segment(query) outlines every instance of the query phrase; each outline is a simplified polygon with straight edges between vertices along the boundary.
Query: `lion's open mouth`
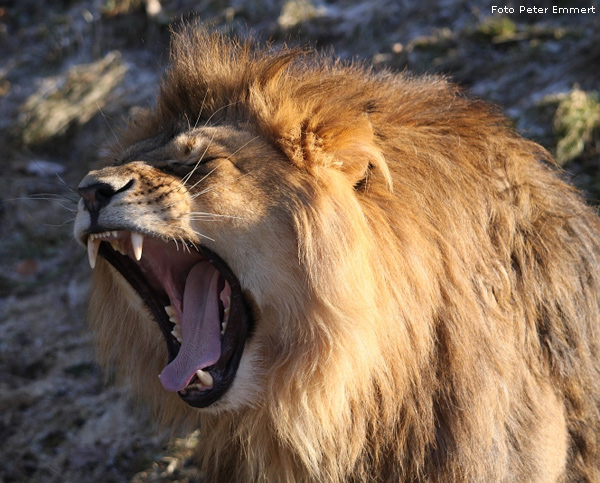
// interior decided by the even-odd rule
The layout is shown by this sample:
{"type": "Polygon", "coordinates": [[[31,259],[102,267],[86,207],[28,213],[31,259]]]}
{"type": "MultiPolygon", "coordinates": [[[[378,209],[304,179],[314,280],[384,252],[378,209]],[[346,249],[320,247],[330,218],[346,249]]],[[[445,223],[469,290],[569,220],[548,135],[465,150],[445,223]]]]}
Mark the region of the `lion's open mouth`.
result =
{"type": "Polygon", "coordinates": [[[116,268],[139,294],[153,314],[165,338],[168,351],[168,363],[159,376],[165,390],[177,392],[184,401],[195,407],[205,407],[217,401],[228,389],[234,379],[249,331],[249,315],[238,279],[224,261],[213,252],[205,248],[182,243],[166,242],[158,238],[125,231],[110,231],[88,235],[87,241],[90,264],[93,269],[98,253],[116,268]]]}

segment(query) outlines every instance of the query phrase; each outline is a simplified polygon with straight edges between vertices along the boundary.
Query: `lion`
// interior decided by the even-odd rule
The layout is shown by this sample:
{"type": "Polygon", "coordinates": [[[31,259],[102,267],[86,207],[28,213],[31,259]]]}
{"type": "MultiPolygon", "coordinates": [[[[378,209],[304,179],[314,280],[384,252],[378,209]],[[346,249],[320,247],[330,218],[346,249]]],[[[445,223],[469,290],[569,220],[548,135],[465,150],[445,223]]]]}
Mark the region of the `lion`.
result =
{"type": "Polygon", "coordinates": [[[74,230],[76,239],[87,248],[93,274],[88,315],[101,362],[131,384],[134,395],[153,408],[158,422],[170,428],[199,429],[196,461],[208,481],[323,482],[502,482],[600,481],[600,223],[594,211],[563,177],[547,150],[515,133],[495,107],[471,98],[444,77],[377,72],[360,62],[346,62],[307,49],[271,46],[189,25],[174,30],[170,61],[153,108],[134,112],[106,157],[106,166],[86,174],[79,186],[80,200],[74,230]]]}

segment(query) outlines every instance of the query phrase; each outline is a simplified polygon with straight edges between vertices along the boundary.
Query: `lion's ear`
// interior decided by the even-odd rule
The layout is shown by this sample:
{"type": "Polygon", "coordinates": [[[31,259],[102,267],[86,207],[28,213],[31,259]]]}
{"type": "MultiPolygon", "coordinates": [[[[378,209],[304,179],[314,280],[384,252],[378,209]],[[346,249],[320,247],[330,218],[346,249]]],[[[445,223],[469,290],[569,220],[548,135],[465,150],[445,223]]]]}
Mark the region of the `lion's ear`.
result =
{"type": "Polygon", "coordinates": [[[381,151],[375,144],[375,138],[371,124],[366,114],[360,119],[356,119],[351,127],[347,127],[333,138],[331,144],[325,143],[324,149],[331,157],[340,170],[346,174],[352,184],[356,185],[365,179],[370,169],[375,168],[382,176],[387,186],[391,189],[391,176],[385,159],[381,151]]]}
{"type": "Polygon", "coordinates": [[[367,114],[361,114],[352,119],[337,118],[333,115],[327,116],[314,116],[289,131],[279,139],[280,146],[293,163],[310,171],[320,167],[329,167],[341,170],[354,186],[364,180],[371,168],[376,168],[382,176],[387,186],[391,189],[391,176],[384,157],[380,150],[375,143],[375,138],[372,126],[367,114]]]}

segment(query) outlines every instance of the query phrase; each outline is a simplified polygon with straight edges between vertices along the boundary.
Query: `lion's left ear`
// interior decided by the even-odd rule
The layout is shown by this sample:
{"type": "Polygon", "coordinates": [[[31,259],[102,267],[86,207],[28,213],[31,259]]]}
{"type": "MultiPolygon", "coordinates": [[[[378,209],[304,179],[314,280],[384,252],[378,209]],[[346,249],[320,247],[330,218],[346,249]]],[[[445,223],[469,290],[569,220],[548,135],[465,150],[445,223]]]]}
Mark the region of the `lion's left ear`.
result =
{"type": "Polygon", "coordinates": [[[310,171],[323,167],[329,167],[339,169],[347,176],[351,184],[356,185],[366,178],[370,169],[375,168],[382,176],[388,188],[391,188],[391,176],[385,158],[376,144],[372,125],[366,113],[359,114],[351,119],[345,116],[341,118],[337,117],[332,113],[326,113],[330,115],[314,116],[295,126],[278,139],[278,144],[293,163],[310,171]]]}

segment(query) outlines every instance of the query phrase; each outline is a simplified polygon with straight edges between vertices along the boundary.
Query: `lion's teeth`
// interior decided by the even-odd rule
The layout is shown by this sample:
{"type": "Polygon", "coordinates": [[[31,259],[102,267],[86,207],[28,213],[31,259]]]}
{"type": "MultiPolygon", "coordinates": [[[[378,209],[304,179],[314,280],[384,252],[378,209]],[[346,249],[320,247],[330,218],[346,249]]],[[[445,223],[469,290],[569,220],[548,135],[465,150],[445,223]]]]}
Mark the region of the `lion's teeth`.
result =
{"type": "Polygon", "coordinates": [[[131,235],[131,241],[134,254],[135,257],[138,262],[141,258],[144,239],[144,235],[143,235],[139,233],[132,232],[131,235]]]}
{"type": "Polygon", "coordinates": [[[175,337],[179,343],[182,343],[182,331],[179,319],[177,313],[175,309],[172,305],[164,306],[165,313],[169,316],[169,320],[174,324],[173,331],[172,329],[171,334],[175,337]]]}
{"type": "Polygon", "coordinates": [[[226,330],[230,313],[230,296],[228,296],[227,299],[227,307],[224,308],[224,314],[223,321],[221,324],[221,335],[223,336],[226,330]]]}
{"type": "MultiPolygon", "coordinates": [[[[209,389],[213,386],[208,386],[208,387],[202,384],[190,384],[192,385],[188,385],[184,390],[181,391],[194,390],[202,391],[208,389],[209,389]]],[[[186,394],[184,393],[182,392],[182,394],[186,394]]]]}
{"type": "Polygon", "coordinates": [[[100,243],[101,243],[100,239],[90,236],[89,235],[87,243],[88,255],[88,260],[91,268],[94,269],[96,264],[97,257],[100,243]]]}
{"type": "MultiPolygon", "coordinates": [[[[176,312],[172,309],[168,311],[166,310],[168,317],[169,315],[169,320],[177,326],[179,326],[181,322],[180,321],[176,312]]],[[[168,306],[171,307],[173,306],[168,306]]]]}
{"type": "Polygon", "coordinates": [[[175,325],[175,326],[171,332],[172,335],[176,338],[179,343],[182,343],[182,333],[181,326],[179,325],[175,325]]]}
{"type": "MultiPolygon", "coordinates": [[[[111,240],[110,243],[113,249],[122,255],[127,255],[127,251],[122,240],[118,239],[114,240],[111,240]]],[[[115,233],[117,232],[113,232],[113,234],[115,233]]]]}
{"type": "Polygon", "coordinates": [[[201,383],[208,388],[212,387],[213,385],[213,379],[211,375],[209,373],[202,370],[198,370],[197,369],[196,374],[201,383]]]}
{"type": "Polygon", "coordinates": [[[121,252],[120,243],[118,240],[111,240],[110,243],[111,247],[116,251],[120,253],[121,252]]]}

